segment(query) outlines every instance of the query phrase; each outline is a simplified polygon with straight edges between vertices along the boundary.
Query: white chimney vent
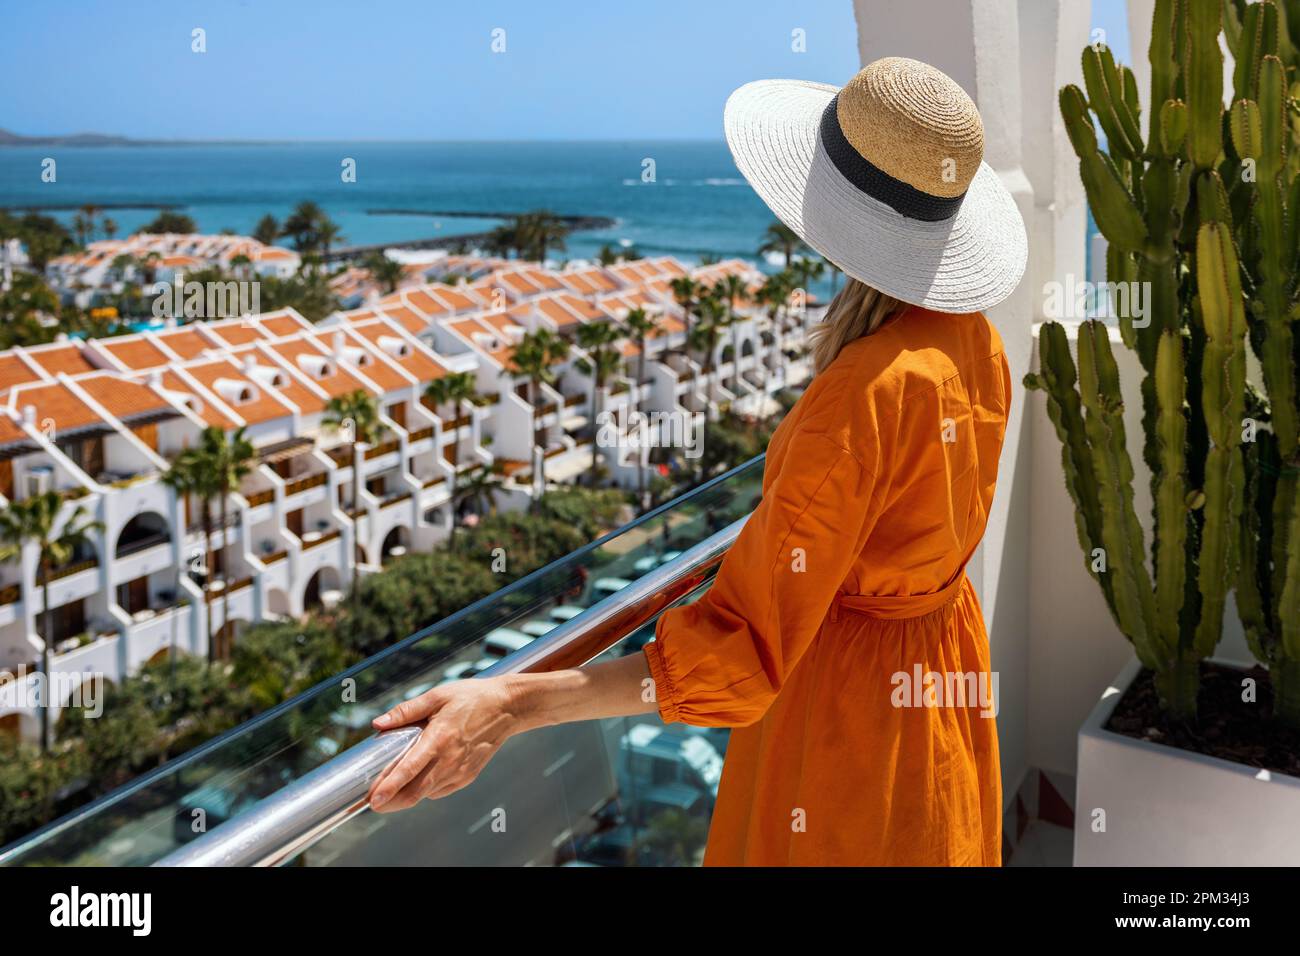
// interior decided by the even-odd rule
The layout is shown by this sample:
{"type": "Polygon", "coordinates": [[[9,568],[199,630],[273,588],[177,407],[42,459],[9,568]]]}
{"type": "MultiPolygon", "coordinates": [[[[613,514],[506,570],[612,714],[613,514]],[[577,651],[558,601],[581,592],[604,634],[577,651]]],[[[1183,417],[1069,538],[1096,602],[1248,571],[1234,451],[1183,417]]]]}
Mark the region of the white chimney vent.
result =
{"type": "Polygon", "coordinates": [[[252,386],[246,383],[230,379],[221,378],[216,380],[213,386],[215,391],[227,402],[234,405],[244,405],[257,399],[257,392],[252,386]]]}
{"type": "Polygon", "coordinates": [[[259,385],[266,388],[283,389],[287,383],[282,372],[275,368],[250,362],[244,370],[247,377],[251,378],[259,385]]]}
{"type": "Polygon", "coordinates": [[[381,336],[378,341],[379,346],[386,352],[391,355],[398,357],[405,357],[410,354],[409,344],[402,339],[392,336],[381,336]]]}
{"type": "Polygon", "coordinates": [[[324,356],[313,354],[304,353],[297,356],[297,363],[304,371],[318,379],[323,379],[333,374],[333,369],[330,362],[324,356]]]}
{"type": "Polygon", "coordinates": [[[360,347],[354,346],[343,346],[338,355],[340,358],[359,367],[362,367],[370,364],[371,358],[370,354],[360,347]]]}
{"type": "Polygon", "coordinates": [[[24,424],[28,426],[34,427],[36,423],[36,409],[34,405],[29,404],[22,407],[22,419],[24,424]]]}

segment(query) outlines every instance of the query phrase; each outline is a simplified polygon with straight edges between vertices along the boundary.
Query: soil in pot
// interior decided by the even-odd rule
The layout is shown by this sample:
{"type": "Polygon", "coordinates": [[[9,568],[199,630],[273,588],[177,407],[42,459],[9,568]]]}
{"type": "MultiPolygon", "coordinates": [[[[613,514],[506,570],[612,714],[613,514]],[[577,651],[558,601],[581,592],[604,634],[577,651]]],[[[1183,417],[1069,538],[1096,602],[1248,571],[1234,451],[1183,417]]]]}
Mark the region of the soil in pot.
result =
{"type": "Polygon", "coordinates": [[[1143,669],[1123,695],[1105,726],[1111,732],[1300,778],[1300,732],[1284,727],[1271,719],[1272,693],[1266,669],[1259,667],[1243,670],[1203,661],[1197,723],[1192,724],[1171,720],[1160,710],[1151,671],[1143,669]],[[1252,702],[1243,701],[1243,680],[1248,677],[1256,681],[1256,699],[1252,702]]]}

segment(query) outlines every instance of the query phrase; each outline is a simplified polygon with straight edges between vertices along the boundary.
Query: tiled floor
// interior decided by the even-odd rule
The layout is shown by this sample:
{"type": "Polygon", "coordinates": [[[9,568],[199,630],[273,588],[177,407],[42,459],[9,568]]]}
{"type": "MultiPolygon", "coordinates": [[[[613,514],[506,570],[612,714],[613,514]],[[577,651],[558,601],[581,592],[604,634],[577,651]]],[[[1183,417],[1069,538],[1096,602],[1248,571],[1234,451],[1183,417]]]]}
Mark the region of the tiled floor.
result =
{"type": "Polygon", "coordinates": [[[1067,867],[1072,865],[1073,831],[1038,819],[1030,822],[1011,858],[1005,865],[1016,867],[1043,866],[1058,866],[1067,867]]]}

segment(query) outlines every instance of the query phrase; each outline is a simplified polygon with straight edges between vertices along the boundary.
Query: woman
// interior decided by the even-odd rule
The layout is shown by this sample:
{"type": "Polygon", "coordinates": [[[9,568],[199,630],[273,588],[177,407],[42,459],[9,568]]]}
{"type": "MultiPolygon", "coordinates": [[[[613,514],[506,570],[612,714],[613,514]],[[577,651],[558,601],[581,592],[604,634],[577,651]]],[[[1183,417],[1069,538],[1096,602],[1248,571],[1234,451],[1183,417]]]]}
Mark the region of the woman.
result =
{"type": "Polygon", "coordinates": [[[981,610],[963,569],[985,530],[1010,401],[1009,371],[997,332],[979,311],[1009,296],[1023,274],[1027,243],[1017,208],[983,158],[983,127],[970,97],[940,71],[913,60],[890,58],[870,64],[842,89],[791,80],[750,83],[731,96],[725,114],[726,135],[740,170],[778,216],[850,278],[815,333],[813,382],[771,439],[762,497],[704,599],[664,614],[643,654],[558,673],[501,677],[439,687],[377,719],[380,730],[429,719],[419,741],[372,787],[371,806],[387,812],[451,793],[471,781],[508,736],[542,725],[658,711],[664,720],[733,728],[704,862],[721,865],[999,865],[1001,852],[1001,803],[993,678],[981,610]]]}

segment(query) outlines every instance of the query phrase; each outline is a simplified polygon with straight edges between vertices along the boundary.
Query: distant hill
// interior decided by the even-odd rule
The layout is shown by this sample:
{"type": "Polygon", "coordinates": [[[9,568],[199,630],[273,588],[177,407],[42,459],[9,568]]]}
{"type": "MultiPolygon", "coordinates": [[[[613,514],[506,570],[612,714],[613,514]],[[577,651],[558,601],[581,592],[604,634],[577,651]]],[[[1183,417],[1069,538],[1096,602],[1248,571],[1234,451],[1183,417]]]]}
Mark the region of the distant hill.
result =
{"type": "Polygon", "coordinates": [[[143,142],[120,136],[89,132],[62,135],[44,136],[24,136],[5,129],[0,129],[0,146],[27,146],[34,145],[67,146],[137,145],[143,142]]]}

